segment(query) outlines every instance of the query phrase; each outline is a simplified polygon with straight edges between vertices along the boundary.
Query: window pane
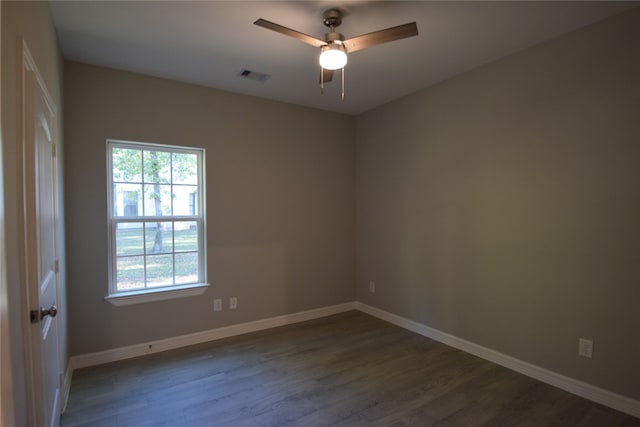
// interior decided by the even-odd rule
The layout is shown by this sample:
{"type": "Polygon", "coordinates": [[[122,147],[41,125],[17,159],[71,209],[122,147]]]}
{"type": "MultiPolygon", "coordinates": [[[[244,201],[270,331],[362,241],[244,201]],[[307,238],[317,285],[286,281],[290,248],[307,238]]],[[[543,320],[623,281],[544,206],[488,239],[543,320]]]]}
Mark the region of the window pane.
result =
{"type": "Polygon", "coordinates": [[[136,149],[130,149],[115,147],[112,150],[112,163],[113,181],[126,182],[142,182],[142,160],[141,151],[136,149]]]}
{"type": "Polygon", "coordinates": [[[144,212],[145,216],[171,216],[171,198],[170,185],[148,184],[144,186],[145,197],[144,212]]]}
{"type": "Polygon", "coordinates": [[[173,252],[173,237],[172,222],[161,222],[159,223],[151,222],[145,224],[146,244],[146,254],[154,254],[169,253],[173,252]]]}
{"type": "Polygon", "coordinates": [[[129,184],[117,183],[113,185],[113,192],[114,196],[113,205],[114,210],[113,215],[116,217],[137,217],[142,211],[142,185],[138,184],[129,184]]]}
{"type": "Polygon", "coordinates": [[[197,186],[183,185],[173,186],[173,214],[177,216],[194,216],[198,214],[198,210],[197,201],[198,197],[197,192],[197,186]]]}
{"type": "Polygon", "coordinates": [[[144,288],[144,256],[136,256],[134,257],[117,257],[117,291],[127,291],[144,288]]]}
{"type": "Polygon", "coordinates": [[[169,254],[170,255],[152,255],[147,257],[147,287],[152,287],[169,286],[173,285],[173,255],[169,254]]]}
{"type": "Polygon", "coordinates": [[[185,184],[198,185],[198,168],[197,155],[184,153],[173,153],[173,184],[185,184]]]}
{"type": "Polygon", "coordinates": [[[127,255],[144,255],[143,227],[143,223],[118,223],[116,226],[116,256],[127,255]]]}
{"type": "Polygon", "coordinates": [[[183,284],[196,283],[199,281],[198,262],[198,253],[175,253],[175,269],[176,271],[175,276],[176,284],[183,284]]]}
{"type": "Polygon", "coordinates": [[[175,222],[174,226],[175,246],[175,252],[198,251],[198,235],[197,222],[191,221],[182,221],[178,222],[175,222]]]}
{"type": "Polygon", "coordinates": [[[171,183],[171,153],[160,151],[144,151],[144,181],[147,183],[171,183]]]}

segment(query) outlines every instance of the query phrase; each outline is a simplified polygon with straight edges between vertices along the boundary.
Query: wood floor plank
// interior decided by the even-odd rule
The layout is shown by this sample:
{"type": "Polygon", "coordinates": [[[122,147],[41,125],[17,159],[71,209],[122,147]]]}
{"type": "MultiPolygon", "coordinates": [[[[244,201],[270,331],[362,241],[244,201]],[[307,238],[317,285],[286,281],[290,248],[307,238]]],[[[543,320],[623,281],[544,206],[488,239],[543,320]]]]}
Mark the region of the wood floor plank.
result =
{"type": "Polygon", "coordinates": [[[135,427],[143,426],[188,427],[211,426],[384,426],[457,426],[577,426],[584,427],[605,426],[640,427],[640,420],[573,395],[362,313],[354,311],[329,317],[109,364],[77,370],[74,374],[68,405],[61,422],[62,427],[96,426],[135,427]]]}

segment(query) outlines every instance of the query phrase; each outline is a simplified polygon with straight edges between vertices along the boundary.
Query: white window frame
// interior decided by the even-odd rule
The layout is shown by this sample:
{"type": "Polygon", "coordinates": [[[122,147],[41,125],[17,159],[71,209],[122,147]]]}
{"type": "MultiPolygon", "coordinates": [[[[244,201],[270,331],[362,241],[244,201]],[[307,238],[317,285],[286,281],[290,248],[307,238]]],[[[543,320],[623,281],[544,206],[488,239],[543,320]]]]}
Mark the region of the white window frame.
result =
{"type": "Polygon", "coordinates": [[[104,299],[117,306],[134,304],[200,295],[205,292],[209,285],[206,281],[206,260],[205,187],[205,149],[141,142],[107,139],[107,148],[108,248],[109,252],[108,259],[108,294],[104,299]],[[114,216],[114,192],[112,156],[112,148],[124,148],[145,151],[154,150],[175,153],[197,154],[198,164],[198,189],[197,194],[198,214],[193,216],[145,216],[143,212],[136,217],[114,216]],[[116,231],[116,224],[130,222],[165,222],[174,220],[179,221],[190,221],[198,223],[198,265],[199,277],[196,283],[149,288],[127,291],[117,291],[117,281],[116,231]]]}

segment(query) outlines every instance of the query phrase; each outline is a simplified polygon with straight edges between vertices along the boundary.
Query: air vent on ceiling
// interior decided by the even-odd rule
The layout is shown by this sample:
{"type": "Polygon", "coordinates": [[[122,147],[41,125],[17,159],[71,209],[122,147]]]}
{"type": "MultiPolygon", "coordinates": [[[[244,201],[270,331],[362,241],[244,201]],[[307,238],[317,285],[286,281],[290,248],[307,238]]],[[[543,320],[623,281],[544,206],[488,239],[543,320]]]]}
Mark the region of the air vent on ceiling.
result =
{"type": "Polygon", "coordinates": [[[242,69],[238,75],[240,77],[254,80],[260,82],[265,82],[271,78],[271,76],[267,74],[254,71],[246,69],[242,69]]]}

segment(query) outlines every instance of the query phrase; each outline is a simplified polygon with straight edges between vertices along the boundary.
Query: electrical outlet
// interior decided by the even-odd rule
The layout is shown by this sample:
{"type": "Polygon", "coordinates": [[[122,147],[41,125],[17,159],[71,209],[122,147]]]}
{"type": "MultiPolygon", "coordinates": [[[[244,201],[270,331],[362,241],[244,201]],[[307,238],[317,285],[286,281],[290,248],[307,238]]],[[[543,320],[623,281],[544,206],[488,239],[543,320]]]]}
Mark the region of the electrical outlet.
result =
{"type": "Polygon", "coordinates": [[[214,312],[217,312],[222,310],[222,299],[215,299],[214,302],[214,312]]]}
{"type": "Polygon", "coordinates": [[[231,297],[229,300],[229,308],[232,309],[237,309],[237,297],[231,297]]]}
{"type": "Polygon", "coordinates": [[[375,293],[375,282],[371,281],[369,283],[369,292],[374,293],[375,293]]]}
{"type": "Polygon", "coordinates": [[[579,345],[578,352],[579,356],[582,356],[588,358],[592,358],[593,352],[593,341],[581,338],[579,340],[579,345]]]}

